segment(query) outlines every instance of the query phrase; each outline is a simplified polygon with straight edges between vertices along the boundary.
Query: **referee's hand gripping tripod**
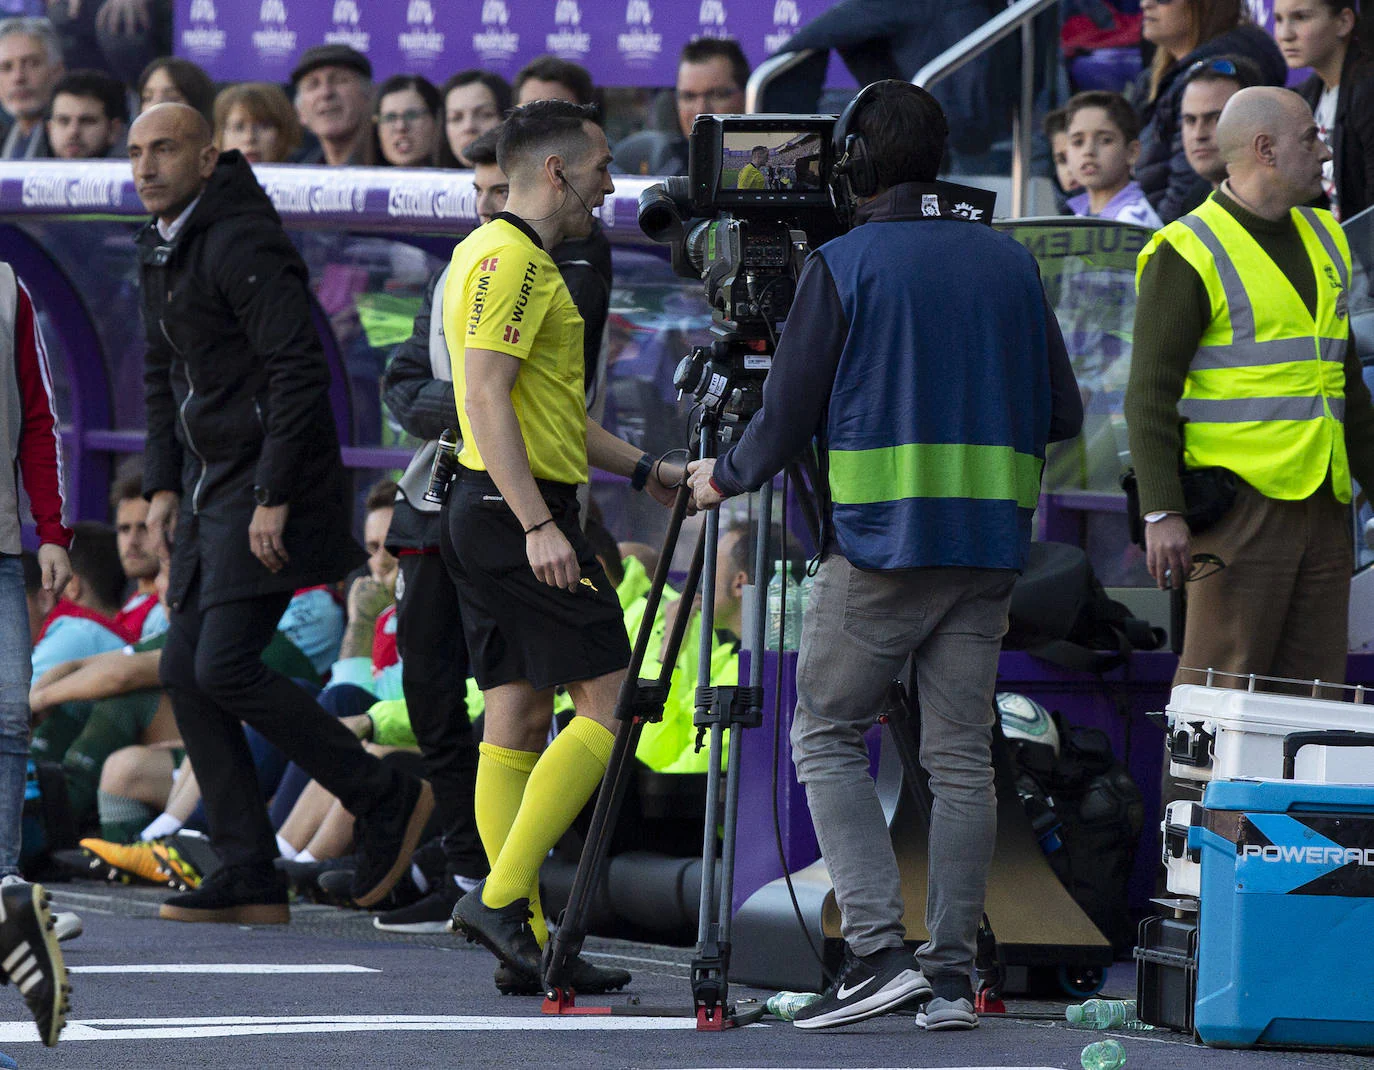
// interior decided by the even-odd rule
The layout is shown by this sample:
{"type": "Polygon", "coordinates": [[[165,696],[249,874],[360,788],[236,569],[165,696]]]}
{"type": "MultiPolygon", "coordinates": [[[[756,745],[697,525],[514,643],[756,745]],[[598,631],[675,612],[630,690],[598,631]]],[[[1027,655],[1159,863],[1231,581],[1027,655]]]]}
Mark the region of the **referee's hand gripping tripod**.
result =
{"type": "MultiPolygon", "coordinates": [[[[740,780],[740,748],[732,742],[727,758],[722,802],[721,771],[726,729],[756,727],[762,722],[764,621],[761,597],[755,597],[745,628],[752,652],[748,686],[711,686],[709,678],[714,627],[714,602],[719,510],[709,512],[700,531],[656,679],[642,681],[639,677],[691,495],[685,483],[678,489],[641,624],[615,710],[619,722],[607,772],[601,786],[567,907],[544,952],[545,1014],[612,1013],[609,1008],[579,1008],[566,980],[573,960],[582,949],[595,890],[604,878],[609,844],[635,764],[635,753],[644,724],[661,719],[696,591],[702,589],[699,668],[695,718],[699,747],[709,738],[697,949],[690,974],[697,1028],[714,1031],[745,1023],[729,1005],[728,988],[736,826],[740,780]],[[723,828],[718,876],[716,864],[717,828],[723,828]]],[[[749,343],[727,337],[694,352],[680,366],[676,384],[700,402],[696,451],[703,460],[715,455],[718,444],[735,442],[761,403],[761,389],[767,362],[752,359],[758,352],[749,343]]],[[[759,493],[757,534],[750,556],[756,594],[762,596],[761,565],[767,561],[772,486],[766,483],[759,493]]]]}

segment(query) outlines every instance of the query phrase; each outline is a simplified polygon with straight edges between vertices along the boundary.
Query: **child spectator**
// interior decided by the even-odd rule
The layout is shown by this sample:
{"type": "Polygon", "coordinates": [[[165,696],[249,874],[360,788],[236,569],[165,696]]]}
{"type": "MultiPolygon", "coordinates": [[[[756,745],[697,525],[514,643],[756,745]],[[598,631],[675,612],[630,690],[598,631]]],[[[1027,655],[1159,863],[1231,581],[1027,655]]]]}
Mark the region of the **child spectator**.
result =
{"type": "Polygon", "coordinates": [[[1071,198],[1067,204],[1074,214],[1122,221],[1157,228],[1162,224],[1138,183],[1131,179],[1131,169],[1140,153],[1139,121],[1133,109],[1120,94],[1103,91],[1091,91],[1077,94],[1067,104],[1069,170],[1085,192],[1071,198]]]}
{"type": "Polygon", "coordinates": [[[224,88],[215,99],[214,110],[215,145],[222,151],[238,149],[251,164],[284,162],[299,149],[302,139],[302,129],[295,109],[279,86],[262,82],[247,82],[224,88]]]}

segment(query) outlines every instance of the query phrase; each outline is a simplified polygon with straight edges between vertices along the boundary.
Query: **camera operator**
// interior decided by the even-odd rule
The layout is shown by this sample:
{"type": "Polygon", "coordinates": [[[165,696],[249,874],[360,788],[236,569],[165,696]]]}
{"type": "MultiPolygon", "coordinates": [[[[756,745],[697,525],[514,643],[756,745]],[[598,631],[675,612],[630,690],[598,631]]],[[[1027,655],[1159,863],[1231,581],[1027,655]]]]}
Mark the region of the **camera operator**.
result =
{"type": "Polygon", "coordinates": [[[1014,240],[972,220],[988,218],[991,198],[980,191],[934,182],[948,133],[944,114],[931,94],[904,81],[869,85],[851,103],[836,125],[835,203],[856,206],[856,228],[815,251],[805,268],[764,389],[763,405],[738,444],[720,458],[690,464],[694,503],[704,509],[767,482],[815,439],[828,477],[821,560],[802,633],[791,749],[842,914],[846,961],[824,996],[796,1016],[799,1028],[830,1027],[866,1018],[933,994],[918,1023],[930,1030],[974,1028],[971,970],[995,833],[995,797],[990,751],[997,663],[1013,582],[1026,557],[1046,443],[1077,434],[1083,411],[1063,342],[1031,255],[1014,240]],[[900,874],[872,778],[864,735],[909,656],[914,656],[921,704],[921,754],[934,798],[929,835],[928,940],[913,957],[905,948],[900,874]]]}
{"type": "Polygon", "coordinates": [[[650,457],[602,429],[585,410],[583,321],[548,249],[592,232],[593,212],[614,189],[608,169],[612,157],[592,109],[562,101],[538,101],[513,110],[498,140],[498,163],[509,179],[508,208],[456,246],[444,292],[443,315],[463,444],[458,479],[446,503],[451,545],[440,545],[454,577],[472,669],[485,701],[484,739],[480,747],[475,804],[478,828],[491,863],[491,874],[453,909],[453,923],[490,949],[522,986],[542,989],[539,945],[530,925],[530,902],[541,863],[601,781],[613,745],[614,707],[630,653],[618,598],[580,528],[576,487],[588,481],[588,462],[622,475],[666,504],[671,498],[650,457]],[[566,685],[578,713],[544,751],[556,685],[566,685]]]}

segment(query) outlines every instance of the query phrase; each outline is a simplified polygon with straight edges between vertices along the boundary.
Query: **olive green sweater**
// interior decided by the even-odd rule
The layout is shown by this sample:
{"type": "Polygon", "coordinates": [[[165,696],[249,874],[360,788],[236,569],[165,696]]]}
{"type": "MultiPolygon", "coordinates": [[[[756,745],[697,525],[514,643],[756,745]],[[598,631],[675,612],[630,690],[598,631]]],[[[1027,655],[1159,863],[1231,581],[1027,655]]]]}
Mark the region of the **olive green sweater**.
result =
{"type": "MultiPolygon", "coordinates": [[[[1178,470],[1182,447],[1181,423],[1177,411],[1188,370],[1212,315],[1204,282],[1193,267],[1168,243],[1161,243],[1140,276],[1131,370],[1124,403],[1131,453],[1138,480],[1142,515],[1157,511],[1183,512],[1184,505],[1178,470]]],[[[1215,200],[1238,220],[1286,276],[1313,315],[1317,306],[1317,280],[1309,257],[1292,220],[1271,221],[1255,215],[1218,190],[1215,200]]],[[[1345,354],[1345,433],[1351,471],[1362,487],[1374,487],[1374,412],[1352,335],[1345,354]]]]}

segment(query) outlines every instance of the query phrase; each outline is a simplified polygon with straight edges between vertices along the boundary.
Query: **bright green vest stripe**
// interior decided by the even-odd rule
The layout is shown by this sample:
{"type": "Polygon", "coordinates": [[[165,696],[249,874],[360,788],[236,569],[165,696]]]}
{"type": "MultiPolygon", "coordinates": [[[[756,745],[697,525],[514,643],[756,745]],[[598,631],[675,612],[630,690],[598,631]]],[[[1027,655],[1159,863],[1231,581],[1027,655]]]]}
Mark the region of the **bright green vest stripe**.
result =
{"type": "Polygon", "coordinates": [[[857,450],[830,450],[828,454],[832,501],[838,505],[866,504],[915,498],[957,498],[1015,501],[1021,508],[1035,508],[1038,501],[1043,460],[1005,446],[950,443],[914,443],[897,446],[857,450]]]}

